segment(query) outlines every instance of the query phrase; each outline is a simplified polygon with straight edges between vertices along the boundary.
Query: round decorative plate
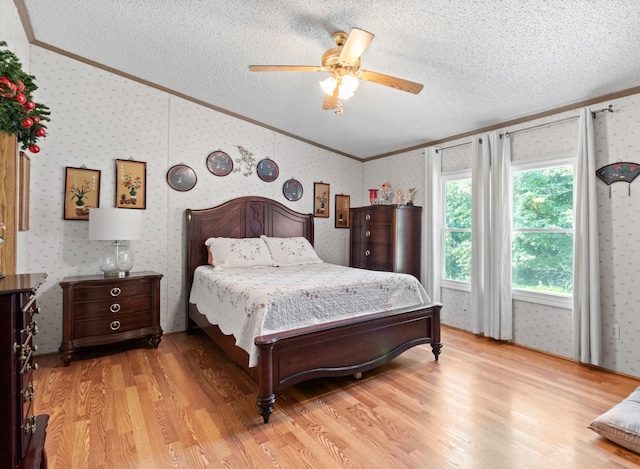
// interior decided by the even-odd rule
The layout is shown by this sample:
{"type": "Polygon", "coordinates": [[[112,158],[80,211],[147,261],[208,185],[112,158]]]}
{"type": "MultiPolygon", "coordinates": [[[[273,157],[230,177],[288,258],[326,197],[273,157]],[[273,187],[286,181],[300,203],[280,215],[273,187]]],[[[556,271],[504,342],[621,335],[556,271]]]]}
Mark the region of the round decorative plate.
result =
{"type": "Polygon", "coordinates": [[[229,174],[233,169],[233,162],[230,156],[226,153],[219,150],[215,151],[208,155],[206,162],[207,167],[209,171],[213,174],[217,176],[225,176],[229,174]]]}
{"type": "Polygon", "coordinates": [[[189,166],[182,164],[171,166],[167,173],[167,182],[172,189],[179,191],[189,191],[197,184],[197,176],[194,170],[189,166]]]}
{"type": "Polygon", "coordinates": [[[256,170],[259,178],[266,182],[272,182],[276,180],[279,174],[279,169],[277,164],[272,159],[267,158],[260,161],[257,165],[256,170]]]}
{"type": "Polygon", "coordinates": [[[283,185],[283,193],[286,199],[290,201],[295,201],[299,200],[302,196],[303,192],[303,188],[301,183],[297,180],[292,178],[286,181],[283,185]]]}

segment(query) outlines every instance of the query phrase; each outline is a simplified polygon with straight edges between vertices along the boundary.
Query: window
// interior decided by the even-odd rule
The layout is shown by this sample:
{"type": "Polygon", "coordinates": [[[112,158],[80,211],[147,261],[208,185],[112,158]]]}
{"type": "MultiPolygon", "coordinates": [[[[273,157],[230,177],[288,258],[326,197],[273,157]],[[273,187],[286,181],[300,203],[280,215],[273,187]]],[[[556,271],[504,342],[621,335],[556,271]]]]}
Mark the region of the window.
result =
{"type": "Polygon", "coordinates": [[[573,164],[555,162],[553,166],[528,167],[520,170],[514,168],[513,176],[512,261],[512,285],[514,289],[522,289],[548,293],[571,294],[573,290],[573,182],[574,168],[573,164]]]}
{"type": "Polygon", "coordinates": [[[467,173],[465,177],[443,177],[444,197],[444,216],[443,239],[444,248],[443,263],[443,278],[461,282],[471,282],[471,221],[472,205],[471,178],[467,173]]]}

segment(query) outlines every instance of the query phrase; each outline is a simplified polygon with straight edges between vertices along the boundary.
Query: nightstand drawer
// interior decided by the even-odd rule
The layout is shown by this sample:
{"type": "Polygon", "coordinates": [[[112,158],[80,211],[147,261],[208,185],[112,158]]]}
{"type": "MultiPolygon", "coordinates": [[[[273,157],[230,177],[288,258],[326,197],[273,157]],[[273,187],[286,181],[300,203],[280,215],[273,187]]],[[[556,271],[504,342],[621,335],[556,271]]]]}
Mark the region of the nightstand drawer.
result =
{"type": "Polygon", "coordinates": [[[80,320],[94,318],[111,318],[116,319],[118,315],[146,311],[150,311],[152,307],[152,300],[151,295],[146,295],[127,298],[114,299],[102,301],[79,303],[75,303],[75,319],[80,320]]]}
{"type": "Polygon", "coordinates": [[[78,321],[75,322],[75,330],[76,336],[81,337],[97,336],[120,333],[151,326],[151,312],[147,313],[134,313],[123,315],[119,315],[112,317],[78,321]]]}
{"type": "Polygon", "coordinates": [[[103,285],[87,286],[83,286],[75,288],[74,295],[74,301],[78,302],[93,301],[105,299],[121,299],[127,297],[141,295],[150,295],[152,288],[152,284],[150,281],[136,282],[110,282],[103,285]]]}

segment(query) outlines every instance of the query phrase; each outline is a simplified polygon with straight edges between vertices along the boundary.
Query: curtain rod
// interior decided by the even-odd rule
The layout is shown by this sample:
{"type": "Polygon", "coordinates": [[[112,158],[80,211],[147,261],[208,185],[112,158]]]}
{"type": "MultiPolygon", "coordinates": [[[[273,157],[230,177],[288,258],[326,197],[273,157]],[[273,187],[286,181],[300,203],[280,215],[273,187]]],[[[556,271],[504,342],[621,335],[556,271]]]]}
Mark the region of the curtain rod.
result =
{"type": "MultiPolygon", "coordinates": [[[[552,126],[561,124],[578,118],[580,115],[575,115],[560,120],[547,123],[541,124],[526,128],[517,130],[512,132],[505,132],[504,134],[500,134],[501,138],[503,136],[507,138],[511,135],[522,132],[525,132],[544,127],[552,126]]],[[[608,107],[600,109],[601,110],[592,111],[592,117],[595,118],[597,113],[606,112],[614,112],[611,103],[608,107]]]]}
{"type": "MultiPolygon", "coordinates": [[[[453,148],[461,146],[468,145],[472,144],[472,141],[468,141],[470,142],[466,142],[453,145],[447,147],[437,148],[435,149],[436,153],[437,153],[444,150],[453,148]]],[[[482,139],[478,139],[480,144],[481,142],[482,144],[482,139]]]]}

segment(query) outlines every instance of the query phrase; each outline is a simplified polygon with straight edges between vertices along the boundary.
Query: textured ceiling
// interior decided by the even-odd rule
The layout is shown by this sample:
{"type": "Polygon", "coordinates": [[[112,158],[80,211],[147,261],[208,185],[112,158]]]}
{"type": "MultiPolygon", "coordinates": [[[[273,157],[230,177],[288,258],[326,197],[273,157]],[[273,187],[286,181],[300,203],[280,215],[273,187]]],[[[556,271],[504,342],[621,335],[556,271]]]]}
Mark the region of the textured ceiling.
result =
{"type": "Polygon", "coordinates": [[[16,0],[32,42],[138,79],[280,131],[351,156],[366,159],[640,85],[640,11],[635,0],[430,0],[357,2],[345,0],[309,1],[111,0],[16,0]],[[344,115],[321,109],[324,95],[318,83],[328,73],[257,73],[247,70],[251,64],[320,65],[322,52],[335,46],[331,36],[337,30],[349,32],[354,26],[377,35],[362,57],[362,68],[423,83],[425,89],[418,96],[364,81],[352,98],[344,101],[344,115]]]}

